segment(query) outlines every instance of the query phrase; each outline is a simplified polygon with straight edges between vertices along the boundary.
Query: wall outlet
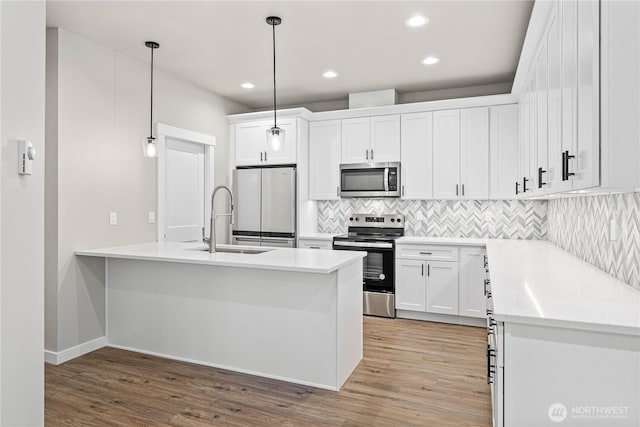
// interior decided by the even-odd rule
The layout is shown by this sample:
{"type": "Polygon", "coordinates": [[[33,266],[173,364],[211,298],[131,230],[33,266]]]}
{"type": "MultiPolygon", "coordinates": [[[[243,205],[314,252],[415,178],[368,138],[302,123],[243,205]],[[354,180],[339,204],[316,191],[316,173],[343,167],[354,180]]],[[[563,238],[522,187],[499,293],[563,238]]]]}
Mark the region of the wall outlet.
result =
{"type": "Polygon", "coordinates": [[[617,222],[615,219],[611,219],[610,222],[610,240],[612,241],[616,241],[617,239],[617,222]]]}
{"type": "Polygon", "coordinates": [[[148,223],[150,224],[154,224],[155,222],[155,212],[153,211],[149,211],[148,214],[148,223]]]}
{"type": "Polygon", "coordinates": [[[492,221],[493,219],[493,213],[491,211],[487,211],[484,213],[484,217],[485,221],[492,221]]]}
{"type": "Polygon", "coordinates": [[[424,216],[422,212],[423,211],[418,210],[416,214],[416,220],[418,221],[422,221],[424,220],[424,216]]]}
{"type": "Polygon", "coordinates": [[[109,224],[110,226],[114,226],[117,225],[118,216],[117,212],[110,212],[109,217],[109,224]]]}

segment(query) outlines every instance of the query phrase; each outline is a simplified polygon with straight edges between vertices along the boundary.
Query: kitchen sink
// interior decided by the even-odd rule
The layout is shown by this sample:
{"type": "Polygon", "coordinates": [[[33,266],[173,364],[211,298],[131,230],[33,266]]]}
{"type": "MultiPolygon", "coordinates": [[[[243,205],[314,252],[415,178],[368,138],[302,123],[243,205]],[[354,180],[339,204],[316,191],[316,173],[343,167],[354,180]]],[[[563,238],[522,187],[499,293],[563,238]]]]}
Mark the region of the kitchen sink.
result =
{"type": "MultiPolygon", "coordinates": [[[[217,248],[215,253],[226,253],[249,254],[259,254],[270,251],[265,249],[258,249],[238,248],[217,248]]],[[[207,248],[198,248],[192,250],[198,251],[207,252],[210,250],[207,248]]]]}

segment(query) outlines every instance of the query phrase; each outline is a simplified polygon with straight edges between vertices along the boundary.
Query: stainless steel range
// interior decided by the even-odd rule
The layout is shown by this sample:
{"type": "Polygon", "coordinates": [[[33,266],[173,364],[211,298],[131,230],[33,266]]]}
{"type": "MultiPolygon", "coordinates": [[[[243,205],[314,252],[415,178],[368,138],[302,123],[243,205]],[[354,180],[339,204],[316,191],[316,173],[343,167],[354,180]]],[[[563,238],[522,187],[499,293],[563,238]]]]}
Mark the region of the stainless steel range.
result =
{"type": "Polygon", "coordinates": [[[343,250],[366,251],[367,255],[363,261],[363,314],[395,318],[395,240],[404,235],[404,215],[382,215],[354,214],[349,219],[348,234],[334,237],[333,250],[343,250]]]}

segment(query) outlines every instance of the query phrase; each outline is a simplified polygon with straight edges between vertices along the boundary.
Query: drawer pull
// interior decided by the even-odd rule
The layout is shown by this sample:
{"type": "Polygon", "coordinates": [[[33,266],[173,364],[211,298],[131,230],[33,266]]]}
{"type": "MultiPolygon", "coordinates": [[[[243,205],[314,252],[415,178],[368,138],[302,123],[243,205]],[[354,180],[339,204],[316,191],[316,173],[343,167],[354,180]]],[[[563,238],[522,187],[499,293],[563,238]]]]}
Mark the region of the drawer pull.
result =
{"type": "Polygon", "coordinates": [[[310,249],[320,249],[320,247],[318,246],[309,246],[310,249]]]}
{"type": "Polygon", "coordinates": [[[419,252],[421,256],[422,255],[432,255],[432,252],[419,252]]]}

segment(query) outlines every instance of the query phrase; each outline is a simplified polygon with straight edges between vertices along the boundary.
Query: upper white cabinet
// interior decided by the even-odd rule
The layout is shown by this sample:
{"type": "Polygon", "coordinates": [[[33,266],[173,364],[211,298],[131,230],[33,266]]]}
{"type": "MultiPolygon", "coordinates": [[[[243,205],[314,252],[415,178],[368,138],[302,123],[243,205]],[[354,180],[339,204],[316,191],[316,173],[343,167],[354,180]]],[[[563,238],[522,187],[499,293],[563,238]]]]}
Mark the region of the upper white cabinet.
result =
{"type": "Polygon", "coordinates": [[[489,119],[487,106],[467,109],[433,112],[433,194],[435,199],[489,199],[489,119]]]}
{"type": "Polygon", "coordinates": [[[285,130],[285,141],[283,147],[277,151],[273,150],[267,143],[266,130],[273,126],[273,121],[262,121],[239,123],[235,125],[235,160],[236,166],[270,165],[283,164],[293,164],[297,163],[297,129],[295,118],[290,118],[278,120],[278,126],[285,130]]]}
{"type": "Polygon", "coordinates": [[[342,120],[342,163],[392,162],[400,160],[400,115],[395,115],[346,119],[342,120]]]}
{"type": "Polygon", "coordinates": [[[401,115],[401,197],[405,199],[431,199],[433,195],[433,165],[432,161],[433,151],[433,112],[407,114],[401,115]]]}
{"type": "Polygon", "coordinates": [[[330,121],[311,122],[309,132],[309,198],[312,200],[333,200],[339,198],[339,169],[341,153],[341,138],[342,120],[328,120],[330,121]]]}
{"type": "Polygon", "coordinates": [[[640,2],[581,0],[557,0],[536,4],[525,43],[530,39],[536,40],[537,45],[528,62],[521,59],[528,69],[519,68],[516,77],[520,94],[521,116],[520,173],[519,194],[527,197],[574,191],[586,192],[621,191],[632,191],[640,187],[640,174],[638,164],[640,157],[640,84],[637,77],[640,73],[640,2]],[[527,191],[522,193],[526,183],[527,191]]]}
{"type": "Polygon", "coordinates": [[[519,166],[519,109],[517,104],[490,107],[490,199],[513,199],[516,195],[515,187],[518,180],[519,166]]]}

